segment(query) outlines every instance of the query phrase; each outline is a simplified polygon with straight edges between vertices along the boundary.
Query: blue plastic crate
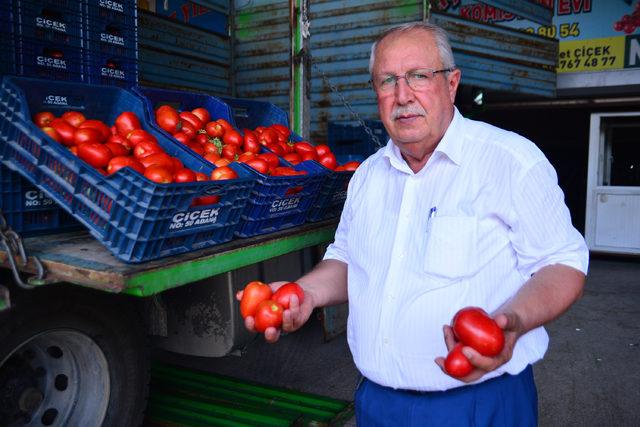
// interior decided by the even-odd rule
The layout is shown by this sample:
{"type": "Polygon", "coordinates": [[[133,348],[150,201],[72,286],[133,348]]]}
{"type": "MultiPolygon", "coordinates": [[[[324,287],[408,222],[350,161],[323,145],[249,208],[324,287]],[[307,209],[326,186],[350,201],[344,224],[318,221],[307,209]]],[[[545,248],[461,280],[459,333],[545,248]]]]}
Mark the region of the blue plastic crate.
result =
{"type": "Polygon", "coordinates": [[[130,28],[117,23],[106,23],[99,22],[85,26],[87,52],[126,58],[133,60],[138,59],[138,52],[137,33],[135,28],[130,28]]]}
{"type": "Polygon", "coordinates": [[[12,77],[5,77],[0,88],[0,159],[4,165],[18,172],[41,189],[78,220],[117,257],[128,262],[139,262],[211,246],[231,239],[255,181],[250,173],[237,165],[233,166],[241,178],[233,180],[166,184],[153,183],[128,167],[106,177],[75,156],[65,147],[46,136],[30,119],[37,111],[50,110],[57,116],[68,110],[80,110],[87,116],[111,124],[122,111],[132,111],[139,117],[143,128],[157,138],[158,142],[168,154],[179,158],[187,168],[210,175],[214,168],[152,128],[144,119],[144,107],[139,98],[124,90],[113,87],[12,77]],[[206,206],[192,206],[194,199],[208,195],[219,195],[219,203],[206,206]]]}
{"type": "Polygon", "coordinates": [[[101,85],[116,86],[127,89],[137,85],[138,77],[138,63],[136,59],[123,56],[119,56],[95,52],[91,52],[86,55],[85,65],[86,77],[86,82],[95,85],[101,85]]]}
{"type": "Polygon", "coordinates": [[[258,178],[242,217],[242,222],[235,234],[241,237],[248,237],[277,231],[283,229],[293,227],[304,223],[310,207],[318,192],[326,176],[319,165],[309,162],[305,162],[294,166],[281,159],[282,166],[290,166],[299,171],[306,171],[307,175],[289,176],[268,176],[250,169],[258,178]]]}
{"type": "Polygon", "coordinates": [[[0,165],[0,208],[5,218],[12,229],[23,236],[67,231],[80,228],[80,224],[70,215],[62,209],[42,191],[23,178],[17,173],[4,166],[0,165]]]}
{"type": "Polygon", "coordinates": [[[97,23],[110,23],[119,24],[132,29],[137,28],[137,4],[136,0],[86,0],[87,14],[86,13],[88,25],[94,25],[97,23]]]}
{"type": "MultiPolygon", "coordinates": [[[[328,144],[336,156],[339,155],[358,155],[368,157],[373,154],[378,150],[374,142],[369,136],[361,125],[357,123],[345,123],[329,122],[328,127],[328,144]]],[[[382,146],[386,145],[389,138],[387,133],[381,121],[365,121],[365,123],[379,139],[382,146]]]]}
{"type": "Polygon", "coordinates": [[[274,124],[281,124],[289,128],[288,114],[278,107],[271,103],[260,101],[236,98],[222,97],[220,99],[226,103],[231,109],[232,117],[236,127],[240,129],[248,128],[249,129],[254,129],[259,126],[268,126],[274,124]]]}
{"type": "Polygon", "coordinates": [[[82,1],[77,1],[68,3],[51,1],[33,1],[18,0],[17,5],[17,19],[13,19],[17,26],[18,35],[24,41],[35,44],[36,49],[52,44],[62,47],[82,48],[84,37],[82,28],[83,24],[82,1]]]}
{"type": "Polygon", "coordinates": [[[83,54],[82,49],[74,47],[64,46],[54,44],[36,43],[32,40],[21,38],[18,41],[17,56],[18,60],[16,67],[17,74],[25,76],[46,79],[53,81],[60,80],[65,81],[82,82],[84,73],[83,62],[83,54]]]}
{"type": "Polygon", "coordinates": [[[155,110],[162,105],[169,105],[181,112],[182,111],[191,111],[196,108],[201,107],[206,109],[214,120],[222,118],[230,122],[231,114],[231,109],[220,99],[206,94],[184,91],[160,89],[147,87],[135,87],[131,90],[141,98],[144,103],[148,120],[167,136],[171,136],[159,127],[155,121],[155,110]]]}

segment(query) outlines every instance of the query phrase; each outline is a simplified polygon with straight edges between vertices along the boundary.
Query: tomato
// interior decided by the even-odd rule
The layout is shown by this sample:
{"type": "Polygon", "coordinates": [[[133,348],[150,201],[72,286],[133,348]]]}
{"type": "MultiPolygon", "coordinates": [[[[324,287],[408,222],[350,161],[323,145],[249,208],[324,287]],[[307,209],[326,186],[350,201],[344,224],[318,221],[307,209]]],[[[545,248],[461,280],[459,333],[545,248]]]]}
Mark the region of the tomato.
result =
{"type": "Polygon", "coordinates": [[[172,107],[168,105],[163,105],[156,109],[155,115],[156,123],[163,129],[171,134],[178,132],[182,126],[182,122],[180,118],[179,113],[172,107]]]}
{"type": "Polygon", "coordinates": [[[329,152],[321,156],[318,160],[318,162],[327,168],[332,170],[336,168],[337,166],[337,161],[335,155],[329,152]]]}
{"type": "Polygon", "coordinates": [[[271,288],[266,284],[260,281],[252,281],[246,285],[243,291],[243,295],[240,302],[240,312],[243,318],[254,315],[259,304],[264,301],[269,300],[272,294],[271,288]]]}
{"type": "Polygon", "coordinates": [[[134,146],[143,141],[149,141],[157,143],[157,138],[148,132],[142,129],[136,129],[127,134],[127,138],[134,146]]]}
{"type": "Polygon", "coordinates": [[[209,143],[209,138],[207,134],[205,133],[198,133],[200,132],[199,130],[194,139],[194,141],[204,146],[207,145],[212,145],[210,144],[209,143]]]}
{"type": "Polygon", "coordinates": [[[285,126],[280,124],[272,124],[274,125],[269,126],[280,134],[284,136],[286,142],[287,139],[288,140],[291,133],[291,130],[285,126]]]}
{"type": "Polygon", "coordinates": [[[269,163],[265,160],[261,158],[254,158],[246,161],[245,164],[246,164],[258,172],[262,174],[267,174],[270,168],[269,163]]]}
{"type": "Polygon", "coordinates": [[[211,119],[209,112],[204,108],[200,107],[191,111],[194,115],[198,117],[202,124],[208,123],[211,119]]]}
{"type": "Polygon", "coordinates": [[[263,333],[269,327],[280,328],[282,324],[283,314],[284,309],[280,304],[271,300],[261,301],[254,314],[255,322],[255,331],[263,333]]]}
{"type": "Polygon", "coordinates": [[[211,180],[223,180],[234,179],[238,178],[238,174],[230,167],[225,165],[226,166],[221,166],[214,169],[211,175],[211,180]]]}
{"type": "Polygon", "coordinates": [[[354,171],[359,167],[360,163],[361,162],[355,161],[351,161],[344,163],[342,166],[343,170],[350,171],[354,171]]]}
{"type": "Polygon", "coordinates": [[[102,143],[103,140],[102,135],[99,131],[94,128],[78,128],[74,133],[74,145],[79,146],[86,143],[102,143]]]}
{"type": "Polygon", "coordinates": [[[61,117],[61,118],[71,125],[75,127],[77,127],[85,121],[86,121],[86,117],[81,113],[76,111],[66,111],[61,117]]]}
{"type": "Polygon", "coordinates": [[[174,167],[173,161],[171,156],[163,152],[157,152],[144,157],[139,159],[140,163],[142,163],[145,168],[149,168],[151,166],[161,166],[166,169],[173,173],[174,167]]]}
{"type": "Polygon", "coordinates": [[[300,304],[302,304],[304,300],[304,291],[296,282],[290,282],[283,285],[279,288],[274,293],[271,298],[274,301],[282,305],[283,309],[288,309],[290,304],[290,298],[292,295],[296,295],[300,304]]]}
{"type": "Polygon", "coordinates": [[[55,129],[51,127],[46,126],[41,128],[41,130],[47,134],[47,135],[53,139],[58,142],[59,142],[63,141],[61,137],[55,129]]]}
{"type": "Polygon", "coordinates": [[[107,146],[97,142],[88,142],[78,146],[78,157],[80,158],[95,168],[100,169],[105,168],[109,163],[113,155],[107,146]]]}
{"type": "Polygon", "coordinates": [[[115,142],[108,142],[104,144],[104,145],[108,147],[115,157],[116,156],[125,156],[129,154],[129,150],[126,147],[119,143],[115,142]]]}
{"type": "Polygon", "coordinates": [[[286,161],[294,165],[296,165],[302,162],[302,159],[299,154],[295,153],[288,153],[283,156],[283,157],[286,161]]]}
{"type": "Polygon", "coordinates": [[[106,140],[111,134],[111,130],[106,124],[99,120],[86,120],[80,124],[77,128],[93,128],[97,130],[101,133],[103,137],[102,141],[106,140]]]}
{"type": "Polygon", "coordinates": [[[56,130],[60,138],[60,141],[65,145],[69,146],[74,145],[74,134],[77,129],[64,120],[60,118],[56,118],[49,123],[50,127],[56,130]]]}
{"type": "Polygon", "coordinates": [[[452,326],[455,335],[459,341],[473,348],[481,354],[485,356],[493,357],[499,354],[502,350],[504,346],[504,335],[502,330],[492,318],[483,309],[476,307],[466,307],[457,312],[453,319],[452,326]]]}
{"type": "Polygon", "coordinates": [[[290,167],[275,167],[272,172],[272,176],[293,176],[300,175],[301,173],[290,167]]]}
{"type": "Polygon", "coordinates": [[[205,126],[206,133],[213,138],[220,138],[224,135],[225,129],[221,124],[216,121],[211,121],[213,122],[208,122],[205,126]]]}
{"type": "Polygon", "coordinates": [[[190,169],[186,168],[182,168],[174,172],[174,177],[173,175],[174,182],[192,182],[196,181],[196,173],[190,169]]]}
{"type": "Polygon", "coordinates": [[[278,156],[273,153],[266,152],[258,155],[257,157],[262,158],[268,162],[271,168],[273,168],[277,167],[280,163],[278,156]]]}
{"type": "Polygon", "coordinates": [[[285,154],[285,152],[283,148],[279,145],[275,143],[273,144],[266,145],[268,146],[266,147],[276,155],[279,156],[284,156],[285,154]]]}
{"type": "Polygon", "coordinates": [[[241,134],[237,131],[233,129],[229,130],[225,130],[225,132],[223,136],[223,142],[226,144],[235,145],[239,147],[241,146],[243,142],[243,138],[241,134]]]}
{"type": "Polygon", "coordinates": [[[152,165],[145,169],[144,176],[152,181],[163,184],[167,184],[172,182],[173,178],[171,170],[159,165],[152,165]]]}
{"type": "Polygon", "coordinates": [[[188,123],[197,131],[203,127],[203,123],[198,116],[197,116],[191,112],[185,111],[179,113],[179,116],[182,121],[184,127],[185,124],[188,123]]]}
{"type": "Polygon", "coordinates": [[[317,153],[315,147],[309,143],[305,141],[301,141],[293,144],[293,147],[296,153],[300,154],[303,157],[305,153],[311,153],[317,157],[317,153]]]}
{"type": "Polygon", "coordinates": [[[216,195],[212,195],[208,196],[204,196],[196,197],[193,201],[191,206],[210,205],[219,203],[220,199],[220,197],[216,195]]]}
{"type": "Polygon", "coordinates": [[[259,144],[257,136],[253,132],[249,130],[245,130],[243,148],[245,152],[260,153],[261,145],[259,144]]]}
{"type": "Polygon", "coordinates": [[[236,160],[240,154],[243,154],[239,145],[229,144],[223,146],[221,154],[222,157],[232,161],[236,160]]]}
{"type": "Polygon", "coordinates": [[[308,160],[318,161],[318,157],[315,151],[311,152],[304,152],[301,154],[302,161],[310,161],[308,160]]]}
{"type": "Polygon", "coordinates": [[[133,151],[134,156],[138,159],[142,158],[155,153],[163,152],[163,150],[157,143],[150,141],[140,141],[134,148],[133,151]]]}
{"type": "Polygon", "coordinates": [[[219,158],[219,159],[213,162],[216,167],[220,167],[227,166],[231,163],[231,161],[225,158],[219,158]]]}
{"type": "Polygon", "coordinates": [[[69,149],[69,151],[76,156],[78,155],[78,153],[77,146],[71,146],[67,148],[69,149]]]}
{"type": "Polygon", "coordinates": [[[200,182],[205,181],[209,181],[209,177],[205,174],[201,172],[197,172],[195,173],[196,177],[196,181],[200,182]]]}
{"type": "Polygon", "coordinates": [[[144,174],[145,168],[138,160],[133,157],[129,156],[116,156],[110,160],[106,169],[108,174],[112,174],[125,167],[129,167],[140,173],[140,174],[144,174]]]}
{"type": "Polygon", "coordinates": [[[267,128],[261,133],[259,137],[259,141],[261,144],[264,143],[264,145],[269,145],[277,142],[278,140],[278,135],[276,131],[270,128],[267,128]]]}
{"type": "Polygon", "coordinates": [[[50,123],[56,118],[54,114],[48,111],[43,111],[45,112],[40,112],[36,114],[32,117],[32,121],[40,128],[49,126],[50,123]]]}
{"type": "Polygon", "coordinates": [[[220,118],[215,121],[223,127],[225,133],[229,131],[230,131],[234,130],[233,126],[226,120],[222,118],[220,118]]]}
{"type": "Polygon", "coordinates": [[[172,135],[174,139],[183,144],[186,145],[190,142],[190,139],[188,135],[183,132],[176,132],[176,133],[172,135]]]}
{"type": "Polygon", "coordinates": [[[190,140],[194,139],[196,135],[197,128],[196,128],[189,122],[184,121],[182,124],[181,132],[185,134],[188,138],[190,140]]]}
{"type": "Polygon", "coordinates": [[[319,158],[329,153],[332,153],[330,148],[328,145],[324,144],[319,144],[315,146],[315,150],[319,158]]]}
{"type": "Polygon", "coordinates": [[[184,168],[184,166],[182,162],[176,157],[171,157],[173,164],[173,170],[176,171],[184,168]]]}
{"type": "Polygon", "coordinates": [[[141,125],[139,120],[137,116],[132,112],[127,111],[120,114],[116,119],[114,124],[119,135],[126,137],[135,129],[140,129],[141,125]]]}
{"type": "Polygon", "coordinates": [[[204,159],[211,163],[214,163],[220,159],[220,155],[214,152],[203,155],[204,159]]]}
{"type": "Polygon", "coordinates": [[[450,375],[457,378],[461,378],[467,376],[473,371],[474,367],[462,352],[463,343],[457,343],[447,356],[444,363],[445,371],[450,375]]]}
{"type": "Polygon", "coordinates": [[[134,145],[129,140],[124,137],[120,135],[112,135],[107,139],[106,143],[116,143],[121,145],[126,148],[128,153],[133,149],[134,145]]]}
{"type": "Polygon", "coordinates": [[[200,144],[196,142],[192,141],[188,141],[186,145],[188,147],[193,151],[200,156],[204,156],[205,154],[204,147],[200,144]]]}
{"type": "Polygon", "coordinates": [[[236,161],[241,163],[245,163],[249,160],[256,158],[256,154],[251,152],[243,152],[243,153],[239,155],[236,161]]]}

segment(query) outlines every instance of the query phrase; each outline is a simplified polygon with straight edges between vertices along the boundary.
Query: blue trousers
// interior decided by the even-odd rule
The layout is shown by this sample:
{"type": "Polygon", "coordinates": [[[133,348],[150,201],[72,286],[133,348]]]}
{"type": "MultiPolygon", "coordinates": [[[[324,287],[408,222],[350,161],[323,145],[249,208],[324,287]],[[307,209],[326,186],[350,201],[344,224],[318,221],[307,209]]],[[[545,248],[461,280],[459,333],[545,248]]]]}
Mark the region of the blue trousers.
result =
{"type": "Polygon", "coordinates": [[[494,427],[537,426],[537,393],[531,365],[518,375],[505,374],[478,384],[465,386],[442,392],[420,392],[404,390],[397,390],[379,385],[365,378],[356,391],[355,401],[357,427],[391,426],[397,427],[412,426],[420,427],[431,426],[472,426],[476,427],[485,426],[494,427]]]}

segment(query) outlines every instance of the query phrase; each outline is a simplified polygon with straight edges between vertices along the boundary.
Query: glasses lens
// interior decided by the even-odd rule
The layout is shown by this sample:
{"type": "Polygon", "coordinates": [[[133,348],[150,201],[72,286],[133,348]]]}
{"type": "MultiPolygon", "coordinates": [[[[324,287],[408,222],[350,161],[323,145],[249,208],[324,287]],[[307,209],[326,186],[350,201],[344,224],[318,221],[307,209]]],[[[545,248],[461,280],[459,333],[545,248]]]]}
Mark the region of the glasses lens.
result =
{"type": "Polygon", "coordinates": [[[387,91],[391,90],[395,87],[397,79],[396,77],[392,75],[388,75],[388,76],[381,77],[378,81],[378,86],[379,90],[383,91],[387,91]]]}
{"type": "Polygon", "coordinates": [[[433,70],[414,70],[416,71],[411,71],[407,73],[406,78],[408,83],[412,88],[416,89],[420,89],[426,87],[431,79],[435,76],[433,70]]]}

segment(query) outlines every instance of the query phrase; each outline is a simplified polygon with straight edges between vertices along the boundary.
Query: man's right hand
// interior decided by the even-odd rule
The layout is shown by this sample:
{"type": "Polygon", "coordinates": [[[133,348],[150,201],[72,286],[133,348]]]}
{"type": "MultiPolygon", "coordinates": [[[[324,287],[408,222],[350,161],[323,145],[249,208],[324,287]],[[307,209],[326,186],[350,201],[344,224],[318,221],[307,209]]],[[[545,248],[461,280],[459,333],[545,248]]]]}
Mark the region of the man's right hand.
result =
{"type": "MultiPolygon", "coordinates": [[[[297,330],[304,325],[311,315],[315,307],[313,293],[303,288],[305,292],[303,302],[301,305],[296,295],[292,295],[290,301],[290,307],[283,312],[283,318],[282,331],[287,332],[292,332],[297,330]]],[[[280,330],[273,327],[269,327],[264,331],[265,341],[272,343],[277,342],[281,334],[280,330]]],[[[255,321],[252,316],[248,316],[244,319],[245,327],[252,332],[256,332],[254,327],[255,321]]],[[[268,284],[274,292],[288,281],[279,281],[268,284]]],[[[242,299],[243,291],[236,292],[236,298],[239,302],[242,299]]]]}

